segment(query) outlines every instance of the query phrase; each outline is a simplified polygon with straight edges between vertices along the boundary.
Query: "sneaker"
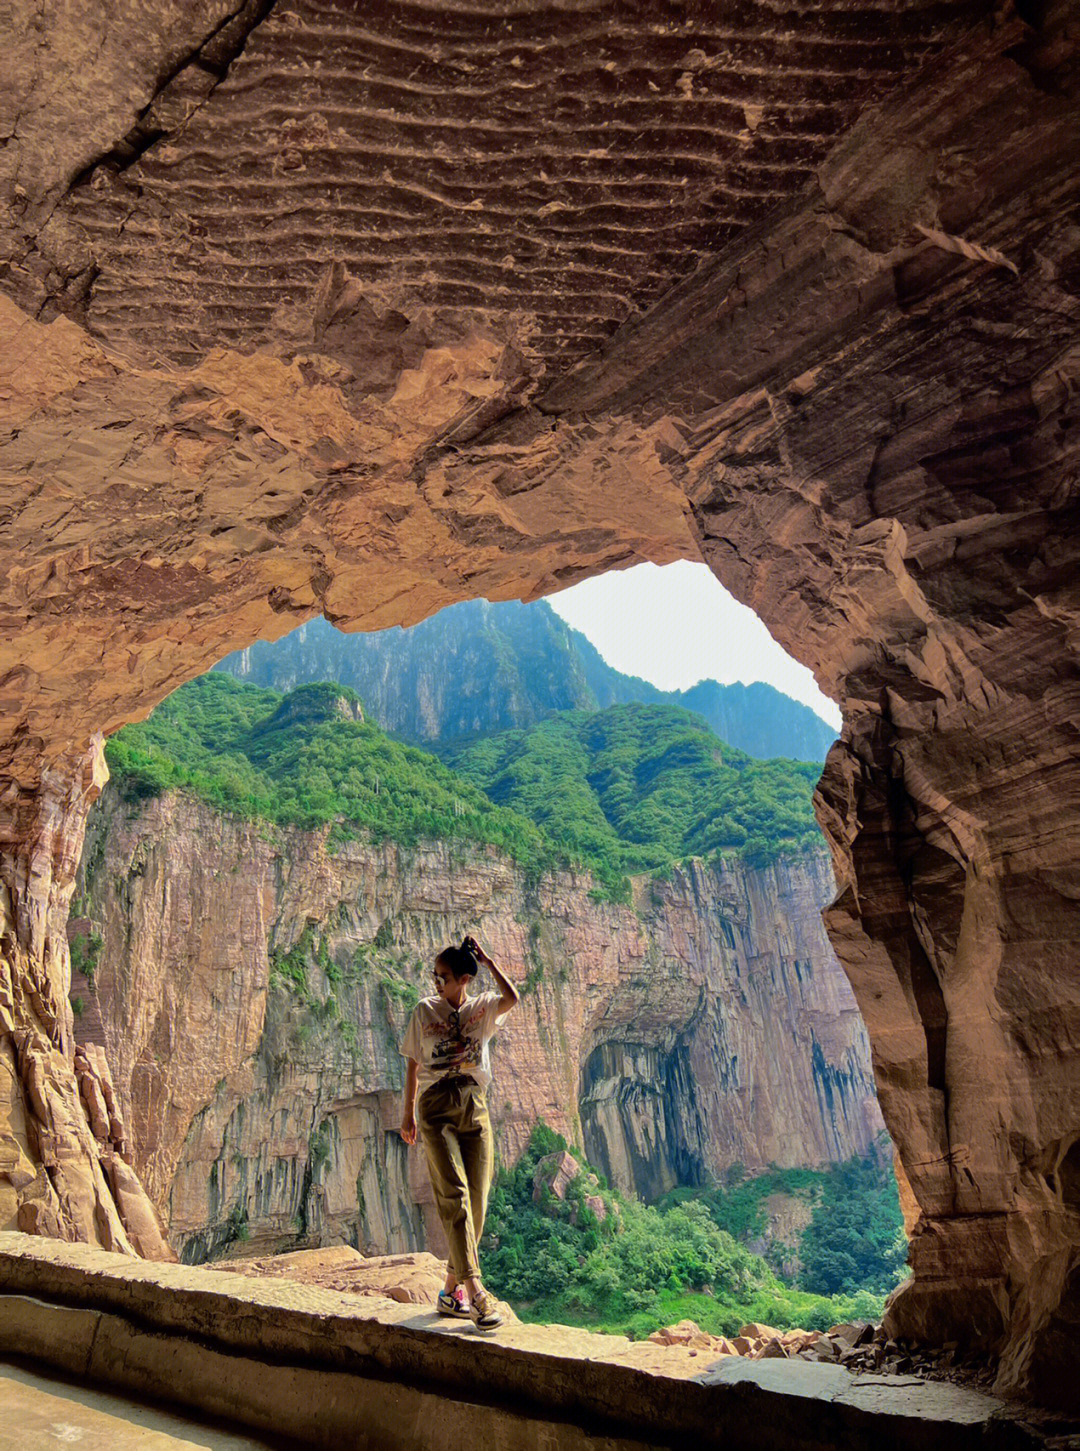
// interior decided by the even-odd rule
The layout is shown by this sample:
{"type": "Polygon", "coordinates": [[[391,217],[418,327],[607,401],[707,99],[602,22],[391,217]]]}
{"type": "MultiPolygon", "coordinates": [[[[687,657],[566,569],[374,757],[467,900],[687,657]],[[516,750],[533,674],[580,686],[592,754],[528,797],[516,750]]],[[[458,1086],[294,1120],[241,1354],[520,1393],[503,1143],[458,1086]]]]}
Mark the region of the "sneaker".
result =
{"type": "Polygon", "coordinates": [[[484,1331],[497,1329],[503,1323],[497,1302],[491,1294],[485,1290],[481,1290],[473,1299],[469,1313],[479,1329],[484,1331]]]}
{"type": "Polygon", "coordinates": [[[461,1288],[457,1287],[454,1291],[441,1290],[438,1294],[436,1304],[437,1313],[441,1315],[456,1318],[471,1318],[471,1312],[469,1304],[461,1288]]]}

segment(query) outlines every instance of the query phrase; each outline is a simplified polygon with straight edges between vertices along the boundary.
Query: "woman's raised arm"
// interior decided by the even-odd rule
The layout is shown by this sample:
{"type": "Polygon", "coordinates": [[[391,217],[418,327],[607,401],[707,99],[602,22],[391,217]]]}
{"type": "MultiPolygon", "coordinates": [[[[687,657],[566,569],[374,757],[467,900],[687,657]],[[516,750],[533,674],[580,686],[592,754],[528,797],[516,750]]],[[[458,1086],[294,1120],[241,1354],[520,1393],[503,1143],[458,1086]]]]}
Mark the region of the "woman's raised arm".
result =
{"type": "Polygon", "coordinates": [[[478,961],[489,969],[501,991],[501,996],[497,1015],[501,1016],[512,1009],[520,1000],[520,994],[514,985],[478,943],[475,938],[465,937],[463,945],[471,948],[478,961]]]}

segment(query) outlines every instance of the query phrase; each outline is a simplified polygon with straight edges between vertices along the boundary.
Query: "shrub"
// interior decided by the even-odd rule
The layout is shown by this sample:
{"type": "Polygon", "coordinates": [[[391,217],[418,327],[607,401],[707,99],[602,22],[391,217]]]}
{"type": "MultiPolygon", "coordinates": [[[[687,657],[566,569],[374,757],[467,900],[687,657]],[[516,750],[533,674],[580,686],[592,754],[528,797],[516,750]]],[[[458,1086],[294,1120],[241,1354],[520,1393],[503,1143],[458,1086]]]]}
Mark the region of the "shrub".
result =
{"type": "MultiPolygon", "coordinates": [[[[648,1206],[601,1188],[599,1175],[577,1154],[584,1171],[569,1182],[562,1202],[546,1189],[534,1199],[536,1170],[546,1156],[567,1150],[564,1138],[539,1123],[515,1168],[500,1173],[493,1191],[481,1254],[486,1277],[525,1320],[564,1322],[639,1336],[683,1318],[692,1318],[711,1333],[734,1334],[746,1320],[759,1320],[784,1328],[823,1329],[846,1318],[878,1318],[884,1297],[863,1287],[853,1295],[814,1294],[782,1283],[764,1260],[752,1253],[716,1222],[714,1191],[677,1190],[659,1205],[648,1206]],[[597,1193],[606,1207],[603,1221],[584,1202],[597,1193]]],[[[770,1178],[796,1193],[817,1192],[827,1174],[808,1170],[776,1170],[770,1178]]],[[[758,1181],[738,1177],[726,1186],[729,1195],[758,1181]]],[[[745,1225],[754,1222],[745,1193],[738,1210],[745,1225]]]]}

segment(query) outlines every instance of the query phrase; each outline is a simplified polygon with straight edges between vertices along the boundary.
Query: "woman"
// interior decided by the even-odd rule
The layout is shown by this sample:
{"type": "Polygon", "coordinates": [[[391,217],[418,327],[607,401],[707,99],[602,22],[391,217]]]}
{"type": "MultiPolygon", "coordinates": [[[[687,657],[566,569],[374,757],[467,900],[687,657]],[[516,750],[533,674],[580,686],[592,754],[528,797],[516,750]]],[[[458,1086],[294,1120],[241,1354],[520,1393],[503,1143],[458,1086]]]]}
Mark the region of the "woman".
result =
{"type": "Polygon", "coordinates": [[[460,947],[446,947],[435,960],[434,974],[436,995],[422,1000],[415,1008],[400,1050],[408,1061],[400,1137],[410,1146],[416,1141],[418,1123],[437,1207],[449,1244],[448,1274],[435,1306],[440,1314],[472,1318],[480,1330],[492,1330],[502,1323],[494,1297],[481,1285],[477,1246],[482,1235],[493,1163],[493,1142],[485,1095],[491,1076],[488,1044],[499,1018],[519,1002],[519,992],[472,937],[466,935],[460,947]],[[491,971],[499,990],[469,996],[468,987],[482,965],[491,971]]]}

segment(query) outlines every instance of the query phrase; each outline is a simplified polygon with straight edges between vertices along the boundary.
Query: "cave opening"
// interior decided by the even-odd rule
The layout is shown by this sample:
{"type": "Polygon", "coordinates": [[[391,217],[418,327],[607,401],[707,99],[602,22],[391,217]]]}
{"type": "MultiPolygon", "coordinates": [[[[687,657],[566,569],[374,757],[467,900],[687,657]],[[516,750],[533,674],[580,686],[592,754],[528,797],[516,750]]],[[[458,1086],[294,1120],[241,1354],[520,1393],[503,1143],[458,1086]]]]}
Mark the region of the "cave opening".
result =
{"type": "MultiPolygon", "coordinates": [[[[536,1263],[524,1277],[515,1262],[513,1223],[549,1194],[565,1202],[555,1221],[591,1245],[590,1216],[641,1217],[624,1199],[651,1202],[684,1191],[739,1173],[872,1154],[882,1133],[864,1028],[820,923],[833,884],[821,841],[804,842],[818,766],[769,763],[773,730],[808,729],[774,692],[741,751],[673,703],[646,701],[603,708],[593,678],[590,721],[647,724],[645,756],[622,765],[651,790],[671,789],[656,764],[736,767],[776,784],[794,770],[802,784],[799,811],[771,842],[718,835],[714,852],[657,874],[636,870],[624,883],[511,880],[514,860],[479,861],[465,839],[423,843],[371,816],[418,787],[396,773],[420,737],[460,770],[489,737],[456,712],[459,692],[507,726],[478,658],[481,633],[504,675],[503,694],[520,712],[524,678],[539,691],[538,618],[565,678],[579,679],[572,639],[547,604],[460,604],[411,631],[349,637],[316,620],[278,642],[245,647],[172,696],[143,724],[123,729],[107,747],[112,780],[90,818],[72,906],[76,1053],[103,1046],[111,1069],[101,1088],[115,1099],[140,1178],[164,1212],[170,1243],[185,1264],[357,1289],[389,1260],[395,1294],[431,1285],[443,1239],[422,1166],[400,1141],[396,1043],[436,948],[468,927],[500,946],[529,998],[492,1089],[493,1114],[511,1166],[525,1149],[527,1184],[506,1183],[494,1213],[495,1286],[509,1272],[514,1295],[529,1302],[529,1324],[582,1319],[581,1289],[534,1307],[545,1254],[523,1244],[536,1263]],[[332,762],[310,744],[326,729],[354,739],[358,753],[332,762]],[[320,799],[319,790],[356,790],[376,762],[360,796],[320,799]],[[537,1160],[534,1131],[552,1136],[537,1160]],[[375,728],[392,720],[402,742],[375,728]],[[425,709],[402,716],[406,696],[425,709]],[[446,905],[464,893],[469,912],[446,905]],[[449,721],[441,744],[433,720],[449,721]]],[[[823,1187],[807,1170],[791,1194],[780,1170],[755,1247],[758,1321],[798,1319],[794,1302],[762,1309],[773,1272],[793,1285],[802,1268],[796,1247],[823,1187]]],[[[712,1318],[693,1349],[726,1348],[752,1311],[703,1281],[698,1260],[684,1270],[679,1314],[712,1318]]],[[[881,1308],[871,1290],[842,1300],[840,1279],[799,1302],[803,1336],[881,1308]]],[[[637,1342],[664,1316],[644,1307],[650,1285],[635,1281],[637,1342]]],[[[458,778],[449,827],[464,825],[471,776],[458,778]]],[[[543,696],[538,714],[584,702],[543,696]]],[[[585,768],[584,781],[608,779],[611,763],[585,768]]],[[[834,735],[818,720],[817,750],[824,755],[834,735]]],[[[675,1238],[665,1211],[650,1233],[675,1238]]],[[[708,782],[689,817],[708,814],[708,782]]]]}
{"type": "MultiPolygon", "coordinates": [[[[357,823],[408,846],[416,824],[395,811],[395,793],[425,802],[433,784],[403,777],[399,747],[370,727],[392,725],[397,737],[433,748],[458,769],[443,893],[451,901],[471,832],[505,853],[508,839],[469,817],[462,794],[493,781],[476,763],[474,741],[568,708],[602,709],[594,724],[602,750],[580,784],[634,774],[647,792],[699,791],[688,818],[713,818],[715,831],[662,849],[694,849],[701,861],[678,885],[640,872],[661,844],[620,842],[600,805],[608,846],[563,842],[594,875],[591,894],[634,906],[630,921],[663,920],[670,893],[695,914],[691,950],[651,939],[646,958],[619,927],[632,972],[595,955],[596,902],[579,901],[580,941],[569,940],[557,889],[542,901],[523,878],[513,910],[488,886],[484,909],[529,990],[585,991],[583,974],[598,969],[612,1008],[589,1005],[619,1054],[618,1018],[655,998],[644,1077],[627,1062],[614,1076],[628,1086],[651,1079],[656,1141],[634,1159],[638,1171],[616,1173],[596,1120],[599,1049],[588,1049],[578,1005],[559,1009],[559,1038],[538,1022],[528,1061],[573,1047],[557,1095],[531,1110],[553,1128],[578,1138],[617,1189],[648,1199],[723,1171],[733,1159],[761,1167],[800,1154],[817,1162],[866,1152],[879,1129],[864,1033],[819,924],[830,881],[809,805],[815,767],[798,766],[798,807],[782,819],[769,792],[790,786],[782,768],[753,766],[783,742],[824,753],[833,736],[824,723],[774,693],[749,712],[745,688],[712,686],[713,724],[727,743],[684,714],[684,699],[614,671],[544,603],[492,605],[460,605],[409,632],[347,637],[316,621],[279,642],[242,650],[108,746],[113,782],[89,820],[71,927],[76,1045],[106,1047],[101,1008],[108,1018],[110,1058],[143,1178],[169,1217],[174,1247],[191,1263],[249,1244],[308,1244],[333,1234],[382,1252],[423,1246],[423,1209],[391,1131],[394,1072],[360,1082],[355,1063],[385,1057],[387,1043],[371,1039],[371,1017],[397,1019],[426,979],[424,957],[469,922],[408,886],[405,901],[357,885],[340,866],[357,823]],[[823,1101],[820,1124],[771,1121],[767,1062],[802,1042],[803,1063],[779,1089],[788,1101],[813,1100],[823,1061],[815,1032],[803,1033],[800,1017],[834,1013],[848,1023],[827,1050],[844,1080],[855,1074],[851,1122],[823,1101]],[[784,1003],[784,1023],[773,1048],[744,1035],[711,1067],[723,994],[756,992],[755,973],[765,985],[751,1018],[784,1003]],[[316,908],[284,896],[299,872],[296,849],[266,843],[277,825],[329,829],[329,838],[297,836],[299,854],[315,852],[338,877],[335,901],[316,908]],[[310,1044],[355,1070],[335,1089],[320,1089],[305,1129],[293,1059],[314,1071],[310,1044]],[[762,869],[779,853],[819,853],[810,879],[796,865],[751,901],[738,865],[740,848],[762,869]],[[708,802],[740,780],[765,783],[746,820],[755,836],[708,802]],[[319,757],[303,733],[340,720],[356,751],[350,758],[319,757]],[[175,787],[201,803],[205,816],[158,802],[175,787]],[[643,714],[609,701],[630,689],[649,707],[643,714]],[[786,916],[785,939],[765,948],[772,916],[786,916]],[[710,1119],[738,1120],[710,1151],[710,1119]],[[234,1084],[238,1073],[251,1092],[249,1062],[264,1087],[246,1100],[234,1084]],[[614,768],[620,736],[630,728],[633,751],[614,768]],[[219,814],[262,822],[257,829],[229,828],[219,814]],[[374,1005],[357,993],[366,974],[378,989],[374,1005]],[[262,940],[248,897],[262,892],[262,940]],[[255,979],[221,992],[230,970],[255,979]],[[194,842],[216,842],[212,869],[194,842]],[[735,1116],[740,1091],[758,1103],[735,1116]],[[542,641],[555,667],[539,668],[542,641]],[[753,821],[771,821],[768,843],[753,821]]],[[[506,1101],[496,1110],[512,1159],[534,1126],[524,1105],[506,1101]]],[[[509,789],[505,770],[498,804],[553,820],[555,778],[540,804],[509,789]]],[[[526,760],[526,779],[559,743],[549,734],[526,760]]],[[[407,852],[398,854],[397,879],[416,869],[407,852]]],[[[536,870],[509,839],[520,870],[536,870]]],[[[582,809],[567,797],[568,821],[582,809]]]]}

